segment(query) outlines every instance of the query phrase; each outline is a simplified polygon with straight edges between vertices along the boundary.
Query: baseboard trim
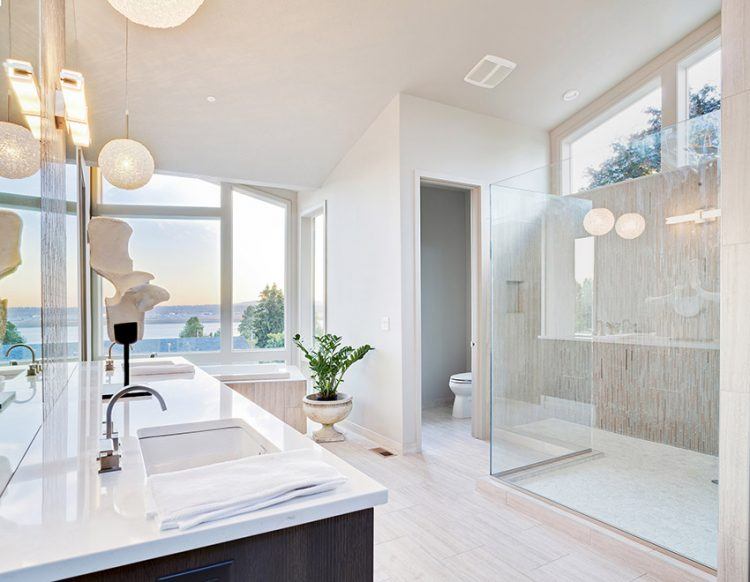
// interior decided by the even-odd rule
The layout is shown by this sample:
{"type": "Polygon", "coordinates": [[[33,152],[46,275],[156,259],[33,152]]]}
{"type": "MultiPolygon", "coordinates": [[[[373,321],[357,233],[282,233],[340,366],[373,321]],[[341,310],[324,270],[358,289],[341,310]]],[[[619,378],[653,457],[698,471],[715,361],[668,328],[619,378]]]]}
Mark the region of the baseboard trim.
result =
{"type": "Polygon", "coordinates": [[[503,482],[492,476],[487,476],[476,481],[476,490],[489,495],[512,508],[526,514],[544,524],[568,535],[602,553],[608,552],[640,564],[656,579],[668,578],[688,582],[716,582],[716,571],[706,566],[584,515],[508,483],[503,482]]]}
{"type": "Polygon", "coordinates": [[[347,431],[354,433],[367,439],[374,443],[399,454],[404,454],[405,448],[402,444],[374,431],[348,420],[337,423],[338,427],[347,431]]]}

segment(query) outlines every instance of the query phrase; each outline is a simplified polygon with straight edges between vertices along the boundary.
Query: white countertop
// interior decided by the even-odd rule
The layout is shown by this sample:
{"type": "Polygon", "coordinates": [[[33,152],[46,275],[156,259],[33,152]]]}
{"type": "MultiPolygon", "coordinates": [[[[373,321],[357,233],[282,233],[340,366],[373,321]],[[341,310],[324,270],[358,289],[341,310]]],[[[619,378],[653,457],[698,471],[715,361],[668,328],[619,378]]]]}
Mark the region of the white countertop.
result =
{"type": "Polygon", "coordinates": [[[117,402],[113,419],[122,441],[122,471],[99,475],[97,457],[104,408],[99,396],[104,377],[102,362],[81,364],[71,378],[69,386],[45,422],[0,500],[0,580],[13,581],[53,580],[88,573],[280,529],[368,508],[387,502],[387,489],[196,367],[194,376],[158,376],[142,381],[162,393],[169,409],[163,413],[153,398],[117,402]],[[307,449],[312,456],[331,464],[350,479],[336,490],[295,500],[241,516],[205,524],[186,531],[159,531],[156,523],[145,518],[145,476],[136,431],[142,427],[239,417],[282,450],[307,449]]]}

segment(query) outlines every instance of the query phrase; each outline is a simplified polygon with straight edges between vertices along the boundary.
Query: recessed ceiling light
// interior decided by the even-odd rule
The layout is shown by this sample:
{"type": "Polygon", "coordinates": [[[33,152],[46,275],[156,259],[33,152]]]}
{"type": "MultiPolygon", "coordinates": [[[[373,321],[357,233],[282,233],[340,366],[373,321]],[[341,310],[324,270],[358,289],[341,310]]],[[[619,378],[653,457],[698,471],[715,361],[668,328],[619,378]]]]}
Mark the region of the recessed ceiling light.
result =
{"type": "Polygon", "coordinates": [[[216,97],[212,96],[207,96],[206,99],[209,103],[213,103],[216,102],[216,97]]]}
{"type": "Polygon", "coordinates": [[[565,92],[562,97],[564,101],[572,101],[579,97],[580,93],[577,89],[572,89],[565,92]]]}

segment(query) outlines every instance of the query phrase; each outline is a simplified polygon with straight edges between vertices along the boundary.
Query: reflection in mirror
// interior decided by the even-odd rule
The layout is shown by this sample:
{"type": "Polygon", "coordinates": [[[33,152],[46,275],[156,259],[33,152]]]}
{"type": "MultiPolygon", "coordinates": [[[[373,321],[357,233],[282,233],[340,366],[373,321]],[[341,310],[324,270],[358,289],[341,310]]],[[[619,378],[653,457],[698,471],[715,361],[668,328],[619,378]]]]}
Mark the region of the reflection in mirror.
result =
{"type": "MultiPolygon", "coordinates": [[[[35,368],[30,365],[34,359],[41,360],[41,264],[40,243],[41,203],[40,172],[17,180],[3,176],[11,174],[0,169],[0,302],[0,393],[0,493],[2,492],[41,425],[42,413],[42,399],[41,380],[35,368]],[[16,344],[25,344],[29,347],[11,347],[16,344]]],[[[37,82],[41,70],[39,64],[39,6],[37,2],[16,1],[0,3],[0,60],[4,63],[9,59],[26,62],[33,69],[37,82]]],[[[31,128],[9,81],[6,67],[1,67],[0,75],[0,122],[15,124],[28,132],[31,128]]]]}

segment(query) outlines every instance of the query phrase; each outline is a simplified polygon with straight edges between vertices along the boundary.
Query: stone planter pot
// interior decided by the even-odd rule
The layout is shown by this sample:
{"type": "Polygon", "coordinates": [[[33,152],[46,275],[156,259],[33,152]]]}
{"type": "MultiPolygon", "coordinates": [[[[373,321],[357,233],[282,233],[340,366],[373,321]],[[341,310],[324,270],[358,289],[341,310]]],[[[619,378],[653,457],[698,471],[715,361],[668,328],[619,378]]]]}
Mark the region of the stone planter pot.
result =
{"type": "Polygon", "coordinates": [[[319,400],[317,394],[306,395],[303,400],[303,409],[306,416],[314,422],[322,424],[322,428],[313,433],[313,439],[318,442],[336,442],[345,440],[344,434],[334,428],[334,424],[343,420],[348,416],[352,408],[352,397],[343,393],[338,393],[336,399],[327,401],[323,400],[319,400]]]}

